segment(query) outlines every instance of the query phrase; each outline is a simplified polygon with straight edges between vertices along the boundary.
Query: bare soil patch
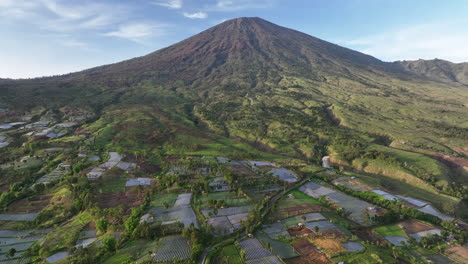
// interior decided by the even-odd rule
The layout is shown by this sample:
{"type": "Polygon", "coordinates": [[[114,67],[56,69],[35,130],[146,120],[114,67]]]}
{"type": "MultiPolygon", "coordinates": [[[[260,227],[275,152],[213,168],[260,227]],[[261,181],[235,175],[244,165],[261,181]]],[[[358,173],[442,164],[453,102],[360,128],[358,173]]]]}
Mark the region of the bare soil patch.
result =
{"type": "Polygon", "coordinates": [[[253,171],[242,165],[232,165],[227,167],[227,169],[233,173],[245,179],[258,179],[263,177],[253,172],[253,171]]]}
{"type": "Polygon", "coordinates": [[[289,259],[283,260],[288,264],[328,264],[332,263],[327,257],[324,253],[320,253],[314,245],[307,240],[304,239],[294,243],[293,246],[301,255],[301,256],[289,259]]]}
{"type": "Polygon", "coordinates": [[[48,205],[52,195],[41,195],[34,197],[21,199],[14,202],[8,207],[8,213],[36,213],[40,211],[48,205]]]}
{"type": "Polygon", "coordinates": [[[454,260],[458,263],[462,263],[464,264],[468,263],[468,249],[464,247],[460,246],[455,246],[448,249],[447,250],[448,254],[449,252],[449,257],[454,260]]]}
{"type": "Polygon", "coordinates": [[[357,236],[364,241],[368,241],[374,244],[378,245],[385,241],[382,241],[374,232],[372,229],[368,228],[358,228],[360,229],[356,229],[350,230],[351,233],[357,236]]]}
{"type": "Polygon", "coordinates": [[[301,237],[312,235],[314,232],[307,228],[290,228],[286,231],[292,236],[301,237]]]}
{"type": "Polygon", "coordinates": [[[435,228],[435,227],[429,224],[424,223],[411,219],[398,223],[400,224],[398,224],[406,233],[411,234],[417,233],[419,232],[431,230],[435,228]]]}
{"type": "Polygon", "coordinates": [[[126,210],[125,213],[128,214],[131,208],[140,206],[144,200],[144,191],[138,190],[128,190],[126,191],[117,192],[109,193],[104,193],[96,195],[96,200],[101,208],[111,208],[116,207],[122,204],[126,210]]]}
{"type": "Polygon", "coordinates": [[[318,232],[324,237],[331,238],[345,238],[346,236],[346,234],[340,230],[338,229],[331,229],[327,230],[318,232]]]}
{"type": "Polygon", "coordinates": [[[328,211],[330,210],[320,205],[310,204],[302,204],[304,205],[300,205],[281,209],[278,213],[279,215],[279,219],[282,219],[295,216],[304,214],[309,213],[328,211]]]}
{"type": "Polygon", "coordinates": [[[321,238],[316,238],[312,240],[315,245],[323,250],[329,254],[329,256],[334,256],[342,252],[346,252],[346,250],[339,240],[334,238],[333,238],[319,237],[321,238]]]}

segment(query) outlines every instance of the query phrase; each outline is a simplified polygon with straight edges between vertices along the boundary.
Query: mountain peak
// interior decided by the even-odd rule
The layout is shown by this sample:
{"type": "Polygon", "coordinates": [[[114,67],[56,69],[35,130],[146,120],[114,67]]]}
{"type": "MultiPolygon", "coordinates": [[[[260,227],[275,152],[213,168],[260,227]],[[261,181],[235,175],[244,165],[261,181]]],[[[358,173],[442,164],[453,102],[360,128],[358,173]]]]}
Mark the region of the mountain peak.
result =
{"type": "Polygon", "coordinates": [[[347,67],[359,67],[363,68],[374,67],[388,67],[388,64],[370,56],[324,41],[301,32],[277,25],[258,17],[241,17],[226,21],[180,42],[146,56],[111,65],[89,70],[84,73],[96,76],[101,75],[143,75],[147,72],[165,72],[166,77],[191,82],[201,79],[220,80],[220,76],[249,76],[256,75],[260,72],[287,72],[304,74],[315,79],[323,80],[319,73],[327,71],[339,74],[348,74],[347,67]]]}

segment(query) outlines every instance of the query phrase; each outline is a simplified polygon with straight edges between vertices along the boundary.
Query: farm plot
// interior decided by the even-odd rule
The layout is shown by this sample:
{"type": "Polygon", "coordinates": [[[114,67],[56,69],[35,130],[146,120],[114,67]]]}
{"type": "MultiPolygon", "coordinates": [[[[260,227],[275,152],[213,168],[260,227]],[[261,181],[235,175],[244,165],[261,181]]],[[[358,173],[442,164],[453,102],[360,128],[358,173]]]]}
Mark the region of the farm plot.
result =
{"type": "Polygon", "coordinates": [[[331,193],[334,193],[335,191],[331,189],[324,187],[318,184],[312,182],[308,182],[299,188],[299,190],[310,196],[315,198],[319,198],[320,196],[324,196],[331,193]]]}
{"type": "Polygon", "coordinates": [[[80,234],[79,238],[76,243],[77,248],[79,246],[86,247],[93,243],[93,242],[97,240],[97,235],[96,230],[89,230],[85,231],[81,231],[80,234]]]}
{"type": "Polygon", "coordinates": [[[88,180],[95,180],[100,178],[104,173],[104,172],[113,168],[120,168],[120,169],[128,172],[136,168],[137,167],[136,163],[125,162],[121,160],[125,157],[122,154],[122,156],[116,152],[109,152],[109,157],[108,161],[91,170],[91,171],[87,173],[87,176],[88,180]]]}
{"type": "Polygon", "coordinates": [[[422,201],[418,200],[413,198],[400,195],[396,195],[399,199],[407,202],[413,205],[414,206],[419,208],[420,207],[426,206],[429,203],[422,201]]]}
{"type": "Polygon", "coordinates": [[[179,194],[175,202],[173,207],[169,208],[161,207],[155,207],[149,210],[150,214],[153,215],[155,221],[160,221],[163,225],[170,224],[177,222],[183,223],[185,227],[189,227],[192,223],[198,229],[198,225],[195,213],[190,205],[190,202],[192,194],[188,193],[189,194],[179,194]]]}
{"type": "Polygon", "coordinates": [[[245,263],[242,260],[238,250],[236,246],[234,245],[230,245],[232,246],[223,247],[221,251],[216,257],[213,262],[214,263],[226,263],[226,261],[230,264],[241,264],[245,263]]]}
{"type": "Polygon", "coordinates": [[[335,191],[312,182],[309,182],[301,186],[299,190],[308,195],[312,197],[317,198],[321,196],[325,196],[329,200],[333,202],[340,207],[342,207],[345,211],[350,212],[349,218],[354,221],[362,225],[366,225],[368,221],[368,214],[367,209],[374,206],[368,203],[335,191]]]}
{"type": "Polygon", "coordinates": [[[432,225],[425,223],[413,219],[409,219],[398,223],[398,227],[399,225],[406,233],[411,234],[431,230],[436,228],[432,225]]]}
{"type": "Polygon", "coordinates": [[[10,129],[17,126],[22,125],[27,123],[25,122],[14,122],[10,123],[0,124],[0,130],[5,130],[10,129]]]}
{"type": "Polygon", "coordinates": [[[126,190],[128,191],[115,192],[96,194],[96,200],[98,204],[101,208],[112,208],[117,206],[122,205],[127,209],[127,213],[129,213],[131,208],[140,206],[144,200],[144,192],[137,190],[126,190]]]}
{"type": "Polygon", "coordinates": [[[131,178],[129,179],[128,179],[125,185],[125,187],[142,186],[150,186],[151,184],[152,179],[150,178],[131,178]]]}
{"type": "Polygon", "coordinates": [[[343,245],[347,251],[353,253],[358,252],[364,250],[364,246],[360,243],[356,242],[344,242],[343,245]]]}
{"type": "Polygon", "coordinates": [[[282,263],[279,259],[272,255],[272,253],[268,250],[264,248],[260,241],[254,238],[244,240],[239,243],[241,248],[245,251],[245,255],[246,263],[282,263]]]}
{"type": "Polygon", "coordinates": [[[284,197],[278,201],[277,206],[277,210],[274,215],[274,219],[282,220],[282,219],[305,214],[315,212],[327,211],[328,209],[322,206],[318,200],[307,195],[302,192],[298,191],[293,191],[288,194],[288,197],[284,197]]]}
{"type": "Polygon", "coordinates": [[[62,164],[64,163],[60,164],[51,172],[50,173],[43,176],[36,181],[36,183],[42,183],[46,184],[51,182],[51,181],[60,179],[64,177],[67,173],[71,171],[71,166],[68,164],[62,164]]]}
{"type": "Polygon", "coordinates": [[[431,205],[427,205],[423,207],[418,209],[419,211],[436,216],[441,219],[444,220],[450,221],[454,220],[454,218],[441,213],[432,206],[431,205]]]}
{"type": "Polygon", "coordinates": [[[245,179],[260,179],[264,177],[260,175],[259,175],[252,170],[243,165],[240,164],[237,164],[233,165],[225,166],[227,167],[225,168],[234,174],[238,175],[240,178],[245,179]]]}
{"type": "Polygon", "coordinates": [[[186,239],[180,236],[169,236],[161,239],[160,244],[161,244],[159,248],[156,253],[152,255],[153,257],[153,262],[167,262],[175,260],[185,260],[190,258],[191,253],[189,240],[186,239]]]}
{"type": "Polygon", "coordinates": [[[441,230],[439,229],[431,229],[433,230],[422,231],[417,233],[411,234],[408,235],[412,237],[418,242],[420,241],[422,237],[424,237],[434,235],[441,235],[441,230]]]}
{"type": "Polygon", "coordinates": [[[13,247],[17,252],[21,252],[27,250],[33,244],[37,241],[45,237],[46,234],[52,230],[47,229],[45,230],[25,230],[21,231],[7,230],[0,230],[0,254],[5,253],[13,247]]]}
{"type": "Polygon", "coordinates": [[[248,260],[244,263],[249,264],[284,264],[275,256],[267,256],[262,258],[252,260],[248,260]]]}
{"type": "Polygon", "coordinates": [[[385,236],[385,239],[391,243],[392,244],[396,246],[402,246],[408,242],[407,238],[402,236],[385,236]]]}
{"type": "Polygon", "coordinates": [[[349,177],[341,177],[334,180],[333,179],[333,184],[336,185],[340,185],[352,190],[357,191],[369,191],[370,189],[369,187],[356,180],[349,177]]]}
{"type": "Polygon", "coordinates": [[[29,156],[25,156],[18,160],[10,162],[0,165],[1,168],[7,169],[11,168],[14,169],[19,170],[35,166],[38,166],[42,164],[43,162],[41,159],[35,156],[31,157],[29,156]]]}
{"type": "Polygon", "coordinates": [[[265,197],[267,197],[272,195],[283,188],[275,184],[270,184],[266,185],[262,184],[259,180],[259,183],[255,185],[244,187],[242,188],[248,197],[249,196],[252,200],[256,201],[260,201],[265,197]]]}
{"type": "MultiPolygon", "coordinates": [[[[218,213],[215,215],[220,216],[227,216],[240,214],[245,213],[247,213],[254,208],[250,205],[248,206],[234,207],[224,208],[218,209],[218,213]]],[[[202,212],[206,217],[210,215],[214,215],[213,211],[215,210],[211,209],[203,209],[202,212]]]]}
{"type": "Polygon", "coordinates": [[[275,169],[271,169],[268,173],[270,173],[281,181],[292,183],[297,182],[298,178],[298,177],[296,174],[289,170],[282,168],[273,168],[275,169]]]}
{"type": "Polygon", "coordinates": [[[62,252],[58,252],[52,255],[45,259],[50,263],[54,263],[66,258],[69,255],[67,251],[60,251],[62,252]]]}
{"type": "Polygon", "coordinates": [[[265,245],[265,244],[269,244],[273,253],[283,259],[287,259],[299,256],[300,254],[289,244],[285,242],[273,239],[272,239],[266,234],[262,232],[258,232],[257,234],[257,238],[265,245]]]}
{"type": "Polygon", "coordinates": [[[315,231],[316,229],[320,232],[329,230],[333,229],[337,229],[337,226],[332,223],[331,223],[328,221],[318,221],[314,222],[308,222],[303,225],[312,231],[315,231]]]}
{"type": "Polygon", "coordinates": [[[39,212],[48,205],[52,195],[39,195],[41,196],[36,196],[34,197],[21,199],[14,202],[8,206],[8,213],[37,213],[39,212]]]}
{"type": "Polygon", "coordinates": [[[306,223],[304,222],[318,221],[324,220],[328,219],[321,214],[319,213],[309,213],[307,214],[299,215],[292,217],[284,219],[281,222],[284,226],[289,227],[295,226],[299,223],[306,223]]]}
{"type": "Polygon", "coordinates": [[[468,248],[461,246],[453,246],[455,247],[451,247],[446,250],[447,253],[449,258],[453,259],[456,263],[459,263],[468,264],[468,248]]]}
{"type": "Polygon", "coordinates": [[[245,197],[241,196],[234,192],[214,192],[199,197],[198,200],[201,204],[200,205],[201,208],[207,208],[215,204],[212,203],[222,203],[224,207],[232,207],[245,206],[250,204],[250,203],[245,197]]]}
{"type": "Polygon", "coordinates": [[[340,241],[334,238],[329,238],[321,237],[319,238],[312,239],[312,243],[316,245],[316,246],[324,251],[325,251],[328,256],[334,256],[347,251],[340,241]]]}
{"type": "Polygon", "coordinates": [[[285,260],[286,264],[330,264],[332,263],[327,257],[324,253],[318,251],[316,247],[306,239],[301,240],[296,242],[292,246],[302,255],[298,257],[285,260]]]}
{"type": "Polygon", "coordinates": [[[372,190],[372,192],[377,194],[383,197],[384,199],[389,200],[394,200],[396,201],[400,199],[396,196],[381,190],[372,190]]]}
{"type": "Polygon", "coordinates": [[[38,213],[28,213],[26,214],[0,214],[0,221],[35,221],[33,220],[37,217],[38,213]]]}
{"type": "Polygon", "coordinates": [[[151,201],[150,203],[150,207],[162,207],[166,205],[169,207],[172,207],[175,203],[176,199],[177,201],[178,194],[174,193],[158,193],[153,196],[151,201]]]}
{"type": "Polygon", "coordinates": [[[231,189],[231,187],[223,177],[217,177],[213,179],[212,180],[209,184],[210,188],[211,186],[212,191],[219,192],[223,192],[230,191],[231,189]]]}
{"type": "Polygon", "coordinates": [[[215,233],[222,234],[226,234],[231,233],[235,230],[241,228],[241,221],[245,221],[248,216],[248,211],[252,210],[254,206],[242,206],[240,207],[233,207],[217,209],[217,215],[214,214],[214,210],[209,208],[201,210],[201,211],[204,216],[209,218],[208,223],[212,225],[215,233]]]}
{"type": "Polygon", "coordinates": [[[374,206],[364,201],[353,198],[351,199],[336,203],[337,205],[341,207],[346,211],[351,213],[349,216],[350,219],[362,225],[366,225],[367,223],[368,213],[367,208],[372,207],[374,206]]]}
{"type": "Polygon", "coordinates": [[[262,232],[266,234],[272,239],[276,239],[280,237],[289,237],[289,234],[287,230],[282,224],[278,223],[273,223],[275,224],[267,225],[263,225],[262,228],[262,232]]]}

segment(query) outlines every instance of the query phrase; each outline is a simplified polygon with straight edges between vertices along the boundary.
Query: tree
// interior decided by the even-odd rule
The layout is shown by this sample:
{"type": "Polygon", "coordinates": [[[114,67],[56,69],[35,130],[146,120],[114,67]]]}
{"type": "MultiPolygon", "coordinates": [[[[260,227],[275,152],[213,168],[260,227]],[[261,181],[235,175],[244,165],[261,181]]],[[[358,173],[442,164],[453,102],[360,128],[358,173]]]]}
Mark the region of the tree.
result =
{"type": "Polygon", "coordinates": [[[240,255],[242,260],[245,260],[246,256],[246,253],[244,249],[241,249],[240,251],[240,255]]]}
{"type": "Polygon", "coordinates": [[[102,245],[103,248],[108,252],[115,252],[116,248],[116,239],[112,236],[110,236],[105,239],[102,245]]]}
{"type": "Polygon", "coordinates": [[[10,248],[8,251],[7,255],[10,257],[14,257],[14,256],[16,253],[17,252],[15,248],[10,248]]]}
{"type": "Polygon", "coordinates": [[[103,218],[99,219],[96,223],[96,228],[99,233],[105,233],[107,230],[109,223],[105,218],[103,218]]]}

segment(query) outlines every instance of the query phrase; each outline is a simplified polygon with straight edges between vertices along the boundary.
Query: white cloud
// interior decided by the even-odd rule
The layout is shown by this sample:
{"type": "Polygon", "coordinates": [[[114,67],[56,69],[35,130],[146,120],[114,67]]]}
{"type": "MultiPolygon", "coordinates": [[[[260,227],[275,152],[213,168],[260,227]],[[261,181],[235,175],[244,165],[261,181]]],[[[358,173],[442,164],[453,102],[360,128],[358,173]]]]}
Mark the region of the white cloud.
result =
{"type": "Polygon", "coordinates": [[[153,36],[158,36],[165,35],[166,31],[167,25],[163,24],[159,24],[137,23],[133,23],[131,24],[126,24],[122,25],[115,31],[109,32],[104,34],[104,36],[108,36],[122,38],[141,43],[147,38],[153,36]]]}
{"type": "Polygon", "coordinates": [[[190,13],[184,12],[183,15],[188,18],[193,19],[204,19],[208,17],[207,13],[203,12],[190,13]]]}
{"type": "Polygon", "coordinates": [[[178,9],[182,8],[183,4],[183,1],[181,0],[165,0],[167,1],[162,1],[154,2],[154,4],[161,6],[167,7],[173,9],[178,9]]]}
{"type": "Polygon", "coordinates": [[[441,23],[431,23],[406,27],[401,29],[386,32],[345,41],[338,41],[338,43],[344,45],[387,61],[403,60],[432,59],[436,58],[448,60],[455,62],[468,62],[468,32],[468,25],[441,23]]]}
{"type": "Polygon", "coordinates": [[[227,12],[238,11],[246,9],[250,9],[269,8],[273,7],[274,1],[275,0],[217,0],[216,5],[206,8],[210,11],[223,11],[227,12]]]}

